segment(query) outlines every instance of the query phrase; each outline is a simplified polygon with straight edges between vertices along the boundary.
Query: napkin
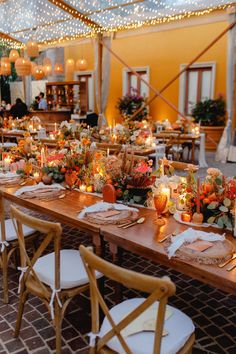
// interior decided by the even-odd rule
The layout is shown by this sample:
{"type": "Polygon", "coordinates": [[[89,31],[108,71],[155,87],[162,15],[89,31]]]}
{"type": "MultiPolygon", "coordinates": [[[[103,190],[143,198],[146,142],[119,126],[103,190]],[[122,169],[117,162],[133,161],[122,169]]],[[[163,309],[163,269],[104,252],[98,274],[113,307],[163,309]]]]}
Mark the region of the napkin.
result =
{"type": "MultiPolygon", "coordinates": [[[[158,305],[160,305],[156,303],[152,305],[142,313],[134,320],[120,332],[125,337],[127,337],[133,334],[138,333],[144,331],[155,331],[156,327],[156,322],[158,311],[158,305]]],[[[170,308],[166,308],[165,317],[165,322],[173,314],[170,308]]],[[[123,317],[124,317],[128,316],[127,315],[126,313],[123,317]]]]}
{"type": "Polygon", "coordinates": [[[56,184],[46,185],[41,182],[39,184],[31,186],[26,186],[19,189],[15,192],[15,196],[19,196],[24,193],[27,192],[33,191],[41,189],[48,189],[46,188],[53,189],[51,188],[58,189],[62,189],[62,190],[66,189],[59,184],[56,184]]]}
{"type": "Polygon", "coordinates": [[[217,241],[221,241],[225,240],[225,234],[222,235],[210,232],[206,232],[199,230],[195,230],[191,228],[188,228],[183,232],[176,236],[172,236],[171,239],[171,244],[168,248],[167,252],[169,258],[173,257],[178,249],[186,242],[188,243],[192,243],[197,240],[203,240],[211,242],[217,241]]]}
{"type": "Polygon", "coordinates": [[[121,204],[114,203],[110,203],[102,201],[85,208],[79,213],[78,218],[80,219],[84,218],[85,214],[90,213],[107,211],[112,209],[121,211],[124,210],[128,210],[136,212],[138,212],[138,209],[121,204]]]}
{"type": "Polygon", "coordinates": [[[4,173],[0,173],[0,178],[12,178],[19,177],[19,175],[15,173],[11,172],[8,172],[4,173]]]}

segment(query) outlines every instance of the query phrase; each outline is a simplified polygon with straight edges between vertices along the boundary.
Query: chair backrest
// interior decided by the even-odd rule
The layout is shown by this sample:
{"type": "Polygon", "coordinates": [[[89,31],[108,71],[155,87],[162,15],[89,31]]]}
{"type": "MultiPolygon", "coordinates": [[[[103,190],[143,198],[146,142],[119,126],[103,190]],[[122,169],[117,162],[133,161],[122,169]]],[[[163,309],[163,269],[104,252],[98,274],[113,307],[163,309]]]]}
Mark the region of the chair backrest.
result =
{"type": "MultiPolygon", "coordinates": [[[[187,169],[189,165],[188,163],[176,161],[169,161],[169,162],[171,165],[175,170],[179,170],[183,171],[187,169]]],[[[159,165],[161,165],[162,161],[163,160],[159,160],[159,165]]],[[[197,166],[196,167],[197,169],[197,166]]]]}
{"type": "Polygon", "coordinates": [[[54,289],[60,289],[60,246],[62,229],[60,224],[47,221],[39,219],[23,213],[15,207],[11,206],[11,215],[14,226],[16,230],[20,249],[21,268],[26,270],[24,272],[25,281],[29,275],[33,276],[36,281],[38,285],[43,291],[46,296],[50,296],[45,286],[40,280],[35,272],[33,268],[36,262],[46,249],[49,244],[53,241],[54,245],[55,259],[55,273],[54,278],[55,280],[54,289]],[[45,235],[36,252],[32,255],[32,259],[28,254],[25,245],[25,241],[23,233],[23,224],[45,235]]]}
{"type": "Polygon", "coordinates": [[[110,152],[115,151],[120,151],[122,147],[122,145],[120,144],[104,143],[97,143],[96,146],[98,149],[105,150],[107,151],[108,148],[110,151],[110,152]]]}
{"type": "Polygon", "coordinates": [[[116,336],[125,352],[129,354],[132,354],[124,338],[121,333],[122,330],[133,321],[156,301],[159,301],[157,313],[156,327],[153,353],[157,354],[160,353],[161,341],[167,301],[169,296],[172,296],[175,292],[175,285],[171,282],[169,278],[157,278],[125,269],[110,263],[100,258],[88,249],[81,245],[80,250],[89,279],[90,283],[90,290],[92,317],[92,332],[96,334],[99,330],[99,305],[107,318],[111,326],[111,330],[98,340],[96,344],[96,350],[99,351],[103,348],[112,337],[116,336]],[[105,276],[125,286],[126,287],[148,293],[149,295],[140,306],[130,313],[118,323],[115,324],[109,312],[109,310],[98,288],[95,275],[95,271],[99,271],[105,276]]]}

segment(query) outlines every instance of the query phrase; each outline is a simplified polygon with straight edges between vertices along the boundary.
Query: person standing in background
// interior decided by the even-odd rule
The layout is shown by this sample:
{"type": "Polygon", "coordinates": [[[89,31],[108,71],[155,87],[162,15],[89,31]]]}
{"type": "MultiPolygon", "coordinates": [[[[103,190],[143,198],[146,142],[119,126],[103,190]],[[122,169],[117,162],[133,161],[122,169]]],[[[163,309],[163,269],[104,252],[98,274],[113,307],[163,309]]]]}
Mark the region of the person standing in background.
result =
{"type": "Polygon", "coordinates": [[[23,117],[28,114],[28,109],[26,104],[19,98],[18,99],[17,97],[16,102],[11,108],[10,111],[10,115],[14,116],[12,117],[15,118],[19,118],[19,119],[23,117]]]}
{"type": "Polygon", "coordinates": [[[40,101],[39,99],[38,109],[45,110],[47,109],[47,102],[45,98],[44,97],[44,93],[42,92],[41,91],[39,95],[40,101]]]}

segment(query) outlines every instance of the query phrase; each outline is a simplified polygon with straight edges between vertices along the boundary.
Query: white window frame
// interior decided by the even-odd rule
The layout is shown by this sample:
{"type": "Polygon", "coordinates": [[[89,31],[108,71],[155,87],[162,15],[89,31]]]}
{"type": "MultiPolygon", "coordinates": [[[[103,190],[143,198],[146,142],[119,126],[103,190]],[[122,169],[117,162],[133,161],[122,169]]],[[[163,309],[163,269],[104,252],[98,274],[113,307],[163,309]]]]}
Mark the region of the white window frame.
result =
{"type": "MultiPolygon", "coordinates": [[[[122,94],[123,96],[127,94],[128,90],[128,73],[132,72],[127,68],[123,68],[122,73],[122,94]]],[[[150,68],[149,66],[146,66],[142,67],[133,67],[131,68],[137,72],[142,71],[146,71],[147,75],[147,82],[150,83],[150,68]]],[[[149,97],[150,92],[148,85],[147,88],[147,97],[149,97]]]]}
{"type": "MultiPolygon", "coordinates": [[[[208,61],[210,62],[199,62],[194,64],[190,66],[190,70],[192,68],[200,68],[207,67],[211,68],[212,71],[211,88],[210,98],[213,99],[215,94],[215,88],[216,68],[216,62],[212,61],[208,61]]],[[[185,71],[180,77],[179,82],[179,111],[184,114],[185,108],[185,100],[186,94],[185,90],[186,86],[186,81],[187,75],[185,71]]],[[[181,71],[186,68],[187,64],[181,64],[180,67],[180,71],[181,71]]]]}
{"type": "Polygon", "coordinates": [[[91,75],[92,80],[93,84],[93,89],[91,95],[91,97],[89,99],[93,100],[92,101],[91,107],[93,112],[94,112],[95,106],[95,102],[94,85],[94,71],[75,71],[74,74],[74,80],[77,81],[78,81],[78,76],[82,76],[91,75]]]}

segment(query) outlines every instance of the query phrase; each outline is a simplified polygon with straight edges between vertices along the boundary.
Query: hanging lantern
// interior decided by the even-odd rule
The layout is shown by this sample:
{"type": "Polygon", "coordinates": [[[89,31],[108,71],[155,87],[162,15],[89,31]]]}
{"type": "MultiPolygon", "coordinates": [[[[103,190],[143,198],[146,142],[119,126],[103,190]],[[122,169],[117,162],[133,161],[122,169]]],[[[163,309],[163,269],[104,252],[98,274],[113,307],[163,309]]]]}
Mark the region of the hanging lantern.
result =
{"type": "Polygon", "coordinates": [[[51,60],[50,58],[46,57],[43,59],[43,66],[48,65],[52,65],[51,60]]]}
{"type": "Polygon", "coordinates": [[[69,73],[73,73],[75,68],[75,63],[73,59],[67,59],[66,62],[66,72],[69,73]]]}
{"type": "Polygon", "coordinates": [[[7,76],[11,74],[11,66],[10,62],[4,62],[6,61],[2,62],[1,63],[1,75],[7,76]]]}
{"type": "Polygon", "coordinates": [[[1,65],[4,63],[10,63],[10,59],[8,57],[4,56],[2,57],[1,58],[1,65]]]}
{"type": "Polygon", "coordinates": [[[19,57],[19,52],[17,50],[13,49],[10,51],[9,58],[10,62],[15,62],[19,57]]]}
{"type": "Polygon", "coordinates": [[[87,63],[86,59],[85,59],[81,58],[83,59],[78,59],[76,63],[76,69],[80,71],[83,71],[87,69],[87,63]]]}
{"type": "Polygon", "coordinates": [[[27,53],[29,57],[33,57],[34,58],[39,56],[39,48],[37,42],[33,41],[28,41],[27,45],[26,43],[27,53]]]}
{"type": "Polygon", "coordinates": [[[15,63],[15,68],[18,76],[24,76],[31,75],[31,63],[28,59],[22,58],[18,58],[15,63]]]}
{"type": "Polygon", "coordinates": [[[44,65],[43,66],[43,71],[45,75],[46,76],[50,76],[52,73],[52,65],[50,64],[46,64],[44,65]]]}
{"type": "Polygon", "coordinates": [[[62,74],[63,72],[63,65],[59,63],[55,63],[54,69],[54,73],[57,74],[62,74]]]}
{"type": "Polygon", "coordinates": [[[34,67],[32,73],[33,77],[37,80],[41,80],[44,76],[43,66],[41,65],[37,65],[35,66],[34,67]]]}
{"type": "Polygon", "coordinates": [[[32,61],[30,61],[31,67],[31,75],[33,75],[33,71],[34,69],[37,65],[37,63],[32,61]]]}

